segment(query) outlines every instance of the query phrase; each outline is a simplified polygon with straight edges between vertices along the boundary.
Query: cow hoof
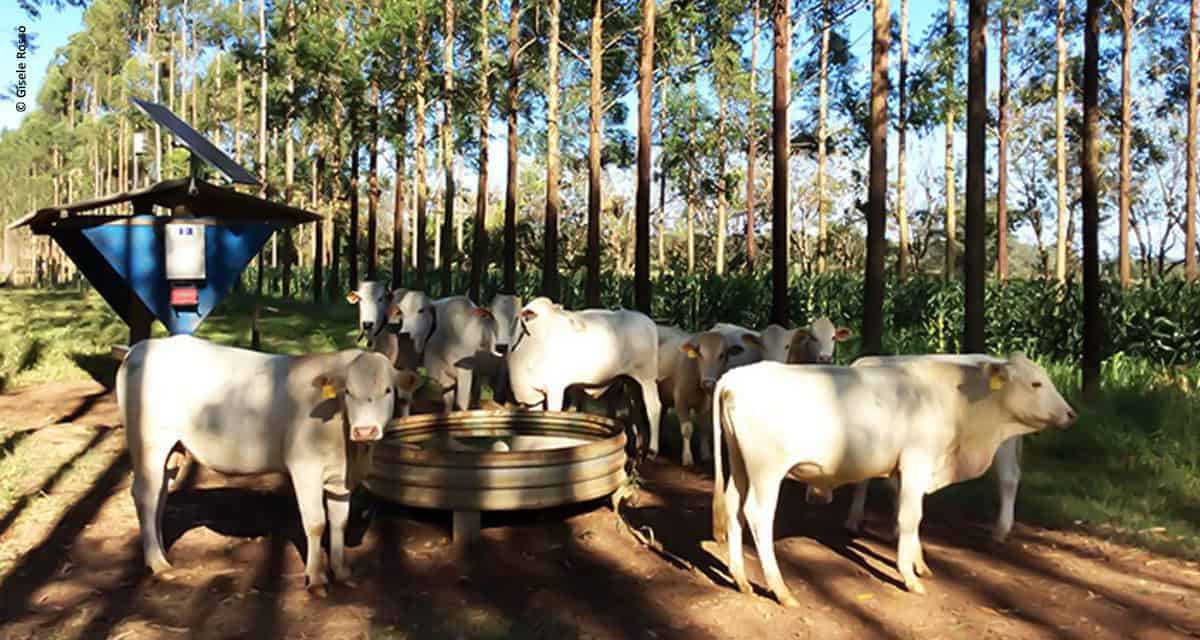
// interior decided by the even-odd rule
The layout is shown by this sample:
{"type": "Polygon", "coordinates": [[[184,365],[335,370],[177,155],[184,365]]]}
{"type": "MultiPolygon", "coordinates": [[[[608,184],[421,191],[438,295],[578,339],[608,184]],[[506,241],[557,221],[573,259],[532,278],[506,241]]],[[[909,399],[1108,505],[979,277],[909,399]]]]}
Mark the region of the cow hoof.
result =
{"type": "Polygon", "coordinates": [[[927,564],[923,561],[919,561],[914,564],[914,569],[916,574],[921,577],[928,577],[933,575],[933,573],[927,564]]]}
{"type": "Polygon", "coordinates": [[[751,586],[748,581],[744,578],[740,579],[735,579],[736,585],[738,590],[743,593],[748,594],[752,594],[753,590],[751,586]]]}
{"type": "Polygon", "coordinates": [[[991,535],[991,539],[995,544],[1000,545],[1004,544],[1007,538],[1008,531],[995,530],[991,535]]]}
{"type": "Polygon", "coordinates": [[[166,578],[163,574],[173,568],[171,564],[166,559],[161,559],[150,561],[147,565],[152,574],[156,576],[166,578]]]}
{"type": "Polygon", "coordinates": [[[798,608],[800,605],[799,601],[789,594],[784,594],[779,596],[778,595],[778,600],[781,605],[786,608],[798,608]]]}
{"type": "Polygon", "coordinates": [[[851,533],[857,534],[861,532],[861,521],[849,519],[844,522],[844,529],[851,533]]]}
{"type": "Polygon", "coordinates": [[[926,595],[926,590],[921,582],[915,578],[910,580],[906,580],[905,583],[906,589],[911,593],[921,595],[926,595]]]}
{"type": "Polygon", "coordinates": [[[328,597],[328,590],[326,584],[321,584],[319,585],[310,585],[307,589],[309,596],[320,599],[324,599],[328,597]]]}

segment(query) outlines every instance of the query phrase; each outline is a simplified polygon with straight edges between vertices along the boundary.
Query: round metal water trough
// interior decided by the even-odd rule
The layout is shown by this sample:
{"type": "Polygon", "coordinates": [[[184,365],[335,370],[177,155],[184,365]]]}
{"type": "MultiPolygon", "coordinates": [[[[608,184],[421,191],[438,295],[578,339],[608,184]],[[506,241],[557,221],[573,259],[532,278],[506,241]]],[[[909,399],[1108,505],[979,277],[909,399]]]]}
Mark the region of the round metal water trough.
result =
{"type": "Polygon", "coordinates": [[[407,506],[454,511],[454,543],[463,543],[479,536],[480,511],[538,509],[600,498],[613,492],[625,481],[626,438],[622,424],[611,419],[578,413],[516,410],[497,410],[415,415],[390,422],[382,440],[375,444],[365,485],[374,495],[407,506]]]}

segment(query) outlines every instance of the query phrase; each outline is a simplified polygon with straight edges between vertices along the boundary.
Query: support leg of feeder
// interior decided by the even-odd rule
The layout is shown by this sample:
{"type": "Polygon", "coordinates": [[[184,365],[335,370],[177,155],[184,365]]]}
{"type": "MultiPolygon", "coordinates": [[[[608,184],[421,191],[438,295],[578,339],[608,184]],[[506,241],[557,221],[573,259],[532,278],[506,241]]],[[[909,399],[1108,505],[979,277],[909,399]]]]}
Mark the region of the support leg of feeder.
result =
{"type": "Polygon", "coordinates": [[[462,546],[474,542],[480,538],[481,528],[481,513],[478,511],[453,511],[452,539],[455,546],[462,546]]]}

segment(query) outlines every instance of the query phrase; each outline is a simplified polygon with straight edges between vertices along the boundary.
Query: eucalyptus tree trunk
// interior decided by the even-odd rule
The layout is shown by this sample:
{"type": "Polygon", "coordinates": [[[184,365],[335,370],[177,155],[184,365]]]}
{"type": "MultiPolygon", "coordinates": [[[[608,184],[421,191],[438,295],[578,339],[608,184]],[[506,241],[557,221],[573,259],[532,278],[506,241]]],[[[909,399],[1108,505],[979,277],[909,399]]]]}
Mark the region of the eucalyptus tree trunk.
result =
{"type": "MultiPolygon", "coordinates": [[[[1084,111],[1080,165],[1082,182],[1081,194],[1083,213],[1083,325],[1082,364],[1082,388],[1085,393],[1094,394],[1099,390],[1103,344],[1103,330],[1100,306],[1100,283],[1098,178],[1099,62],[1099,47],[1101,0],[1087,0],[1084,41],[1083,94],[1084,111]]],[[[1192,11],[1191,89],[1193,100],[1195,89],[1195,28],[1197,0],[1193,0],[1192,11]]],[[[1194,257],[1194,247],[1188,244],[1188,254],[1194,257]]]]}
{"type": "Polygon", "coordinates": [[[1200,0],[1192,0],[1190,6],[1188,47],[1187,138],[1186,169],[1187,173],[1186,186],[1185,235],[1185,278],[1190,281],[1195,280],[1197,275],[1196,264],[1197,257],[1196,234],[1196,180],[1197,160],[1196,155],[1197,133],[1197,84],[1200,73],[1198,66],[1199,43],[1200,0]]]}
{"type": "Polygon", "coordinates": [[[486,218],[488,199],[489,131],[490,109],[490,95],[488,91],[489,57],[488,0],[481,0],[480,6],[479,67],[480,84],[479,91],[479,165],[473,234],[469,294],[470,298],[482,305],[481,290],[482,277],[486,271],[488,255],[488,240],[486,230],[486,218]]]}
{"type": "MultiPolygon", "coordinates": [[[[957,259],[956,240],[957,228],[956,187],[954,145],[955,112],[953,98],[955,75],[953,71],[946,75],[945,94],[944,168],[946,197],[945,230],[945,253],[944,278],[948,280],[953,279],[957,268],[957,259]]],[[[955,0],[948,0],[947,15],[947,37],[950,43],[955,43],[955,0]]]]}
{"type": "Polygon", "coordinates": [[[746,259],[747,271],[753,273],[756,256],[755,225],[755,206],[756,202],[755,173],[757,154],[756,144],[757,136],[755,121],[755,99],[757,95],[757,50],[759,35],[759,0],[754,0],[753,5],[749,79],[747,135],[748,143],[746,169],[746,259]]]}
{"type": "MultiPolygon", "coordinates": [[[[693,74],[690,86],[688,149],[685,202],[687,257],[687,274],[692,275],[695,270],[695,225],[694,194],[696,189],[695,170],[695,164],[697,160],[696,139],[698,135],[698,124],[696,112],[697,102],[697,85],[696,74],[693,74]]],[[[689,34],[689,49],[693,61],[695,61],[697,52],[695,41],[695,29],[690,29],[689,34]]]]}
{"type": "Polygon", "coordinates": [[[518,190],[518,143],[517,117],[519,106],[519,53],[520,49],[519,34],[519,24],[520,8],[519,0],[510,0],[509,14],[508,53],[507,123],[508,127],[504,230],[504,293],[515,293],[516,263],[516,210],[518,190]]]}
{"type": "Polygon", "coordinates": [[[440,237],[442,294],[448,296],[451,292],[451,272],[452,254],[450,246],[456,195],[456,186],[454,176],[453,120],[454,76],[454,57],[455,9],[454,0],[443,0],[443,100],[442,157],[445,182],[444,197],[444,218],[440,237]]]}
{"type": "MultiPolygon", "coordinates": [[[[660,179],[658,229],[658,267],[660,275],[665,272],[666,216],[667,173],[665,143],[667,136],[667,126],[668,122],[667,107],[667,92],[670,82],[665,76],[662,86],[660,109],[660,179]]],[[[665,70],[664,76],[670,75],[665,70]]]]}
{"type": "Polygon", "coordinates": [[[416,31],[413,51],[419,56],[415,65],[416,71],[414,138],[415,167],[414,171],[416,208],[416,221],[413,231],[416,242],[416,288],[427,288],[426,277],[429,260],[429,245],[427,211],[427,186],[426,133],[427,129],[425,92],[426,86],[426,67],[424,63],[426,28],[424,3],[418,1],[416,11],[416,31]]]}
{"type": "Polygon", "coordinates": [[[885,239],[886,224],[887,168],[886,156],[887,116],[889,27],[890,15],[887,0],[874,0],[871,73],[870,134],[867,220],[867,246],[861,351],[868,355],[880,353],[882,347],[885,239]]]}
{"type": "Polygon", "coordinates": [[[773,8],[773,48],[774,52],[772,122],[773,150],[772,201],[772,293],[771,322],[787,327],[789,313],[787,283],[788,279],[789,203],[788,175],[789,155],[789,131],[787,110],[790,97],[788,77],[790,37],[789,18],[789,0],[775,0],[773,8]]]}
{"type": "Polygon", "coordinates": [[[560,206],[559,184],[560,174],[559,141],[559,58],[560,0],[550,0],[546,119],[547,130],[546,189],[542,294],[556,301],[560,298],[560,286],[557,266],[558,258],[558,222],[560,206]]]}
{"type": "Polygon", "coordinates": [[[1008,178],[1008,134],[1009,118],[1008,114],[1009,98],[1008,64],[1009,44],[1009,17],[1006,8],[1002,6],[1000,14],[999,85],[997,138],[997,237],[998,241],[997,254],[997,276],[1002,281],[1007,280],[1008,250],[1008,215],[1007,200],[1008,178]]]}
{"type": "Polygon", "coordinates": [[[650,164],[652,91],[654,64],[655,0],[640,0],[641,10],[641,21],[639,53],[638,98],[637,177],[635,211],[635,309],[649,315],[651,311],[651,299],[649,257],[649,229],[651,177],[650,164]]]}
{"type": "Polygon", "coordinates": [[[1119,281],[1122,288],[1129,287],[1131,277],[1129,246],[1131,162],[1130,156],[1131,140],[1131,100],[1132,84],[1131,80],[1133,20],[1133,0],[1121,0],[1122,34],[1121,83],[1120,138],[1119,163],[1118,212],[1119,226],[1118,249],[1118,261],[1119,281]]]}
{"type": "Polygon", "coordinates": [[[907,209],[906,186],[906,158],[907,116],[907,70],[909,43],[908,38],[908,0],[901,0],[899,80],[899,104],[897,134],[898,139],[897,180],[896,193],[897,203],[898,241],[897,274],[899,280],[907,277],[910,260],[910,233],[907,209]]]}
{"type": "Polygon", "coordinates": [[[986,49],[987,0],[970,0],[968,11],[968,61],[966,209],[965,232],[965,308],[964,347],[967,352],[980,353],[986,351],[984,297],[986,265],[985,235],[986,231],[986,122],[987,118],[986,49]]]}
{"type": "Polygon", "coordinates": [[[1069,211],[1067,205],[1065,123],[1065,81],[1067,62],[1067,44],[1065,38],[1065,22],[1066,0],[1058,0],[1056,24],[1056,49],[1057,53],[1055,95],[1055,126],[1057,217],[1057,236],[1055,276],[1060,283],[1066,280],[1067,236],[1069,218],[1069,211]]]}
{"type": "Polygon", "coordinates": [[[593,9],[590,27],[590,49],[589,134],[587,238],[587,273],[585,291],[586,307],[597,309],[600,305],[600,238],[601,192],[601,159],[602,43],[603,8],[601,0],[592,0],[593,9]]]}
{"type": "Polygon", "coordinates": [[[821,0],[821,39],[819,59],[818,98],[818,121],[817,138],[818,160],[816,180],[818,225],[817,252],[817,271],[822,274],[826,268],[827,238],[827,220],[825,202],[825,176],[827,151],[826,146],[827,84],[830,29],[829,0],[821,0]]]}
{"type": "Polygon", "coordinates": [[[727,148],[725,140],[726,128],[728,94],[723,91],[718,91],[719,108],[718,127],[718,153],[717,218],[715,240],[715,270],[717,275],[722,275],[725,270],[725,247],[728,204],[727,200],[726,185],[727,148]]]}

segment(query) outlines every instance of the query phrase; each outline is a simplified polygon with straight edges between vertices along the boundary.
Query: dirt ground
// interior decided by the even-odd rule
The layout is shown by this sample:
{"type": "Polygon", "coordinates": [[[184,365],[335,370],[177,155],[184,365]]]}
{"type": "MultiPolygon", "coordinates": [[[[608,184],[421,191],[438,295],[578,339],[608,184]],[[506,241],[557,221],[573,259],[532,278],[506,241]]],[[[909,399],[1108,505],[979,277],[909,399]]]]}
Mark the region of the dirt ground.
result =
{"type": "MultiPolygon", "coordinates": [[[[334,588],[328,599],[312,599],[303,588],[303,537],[286,477],[228,478],[190,466],[169,500],[165,521],[172,571],[164,578],[151,578],[143,569],[127,459],[112,394],[96,383],[62,383],[17,390],[0,398],[0,450],[7,450],[19,488],[0,515],[0,638],[477,638],[971,638],[990,637],[1121,638],[1200,637],[1200,572],[1196,565],[1070,531],[1052,531],[1019,525],[1002,548],[991,544],[985,524],[939,510],[927,514],[921,533],[934,577],[926,580],[929,596],[904,593],[893,565],[894,547],[873,534],[854,538],[841,531],[846,495],[831,507],[807,506],[799,486],[785,486],[776,527],[783,574],[804,606],[787,611],[762,594],[744,595],[733,590],[709,533],[710,478],[665,461],[645,464],[641,492],[616,515],[604,501],[539,512],[485,515],[482,543],[462,553],[450,546],[447,514],[379,506],[368,530],[353,532],[349,557],[358,584],[334,588]]],[[[762,585],[752,545],[746,548],[752,583],[762,585]]],[[[884,504],[873,504],[871,531],[882,531],[884,504]]]]}

